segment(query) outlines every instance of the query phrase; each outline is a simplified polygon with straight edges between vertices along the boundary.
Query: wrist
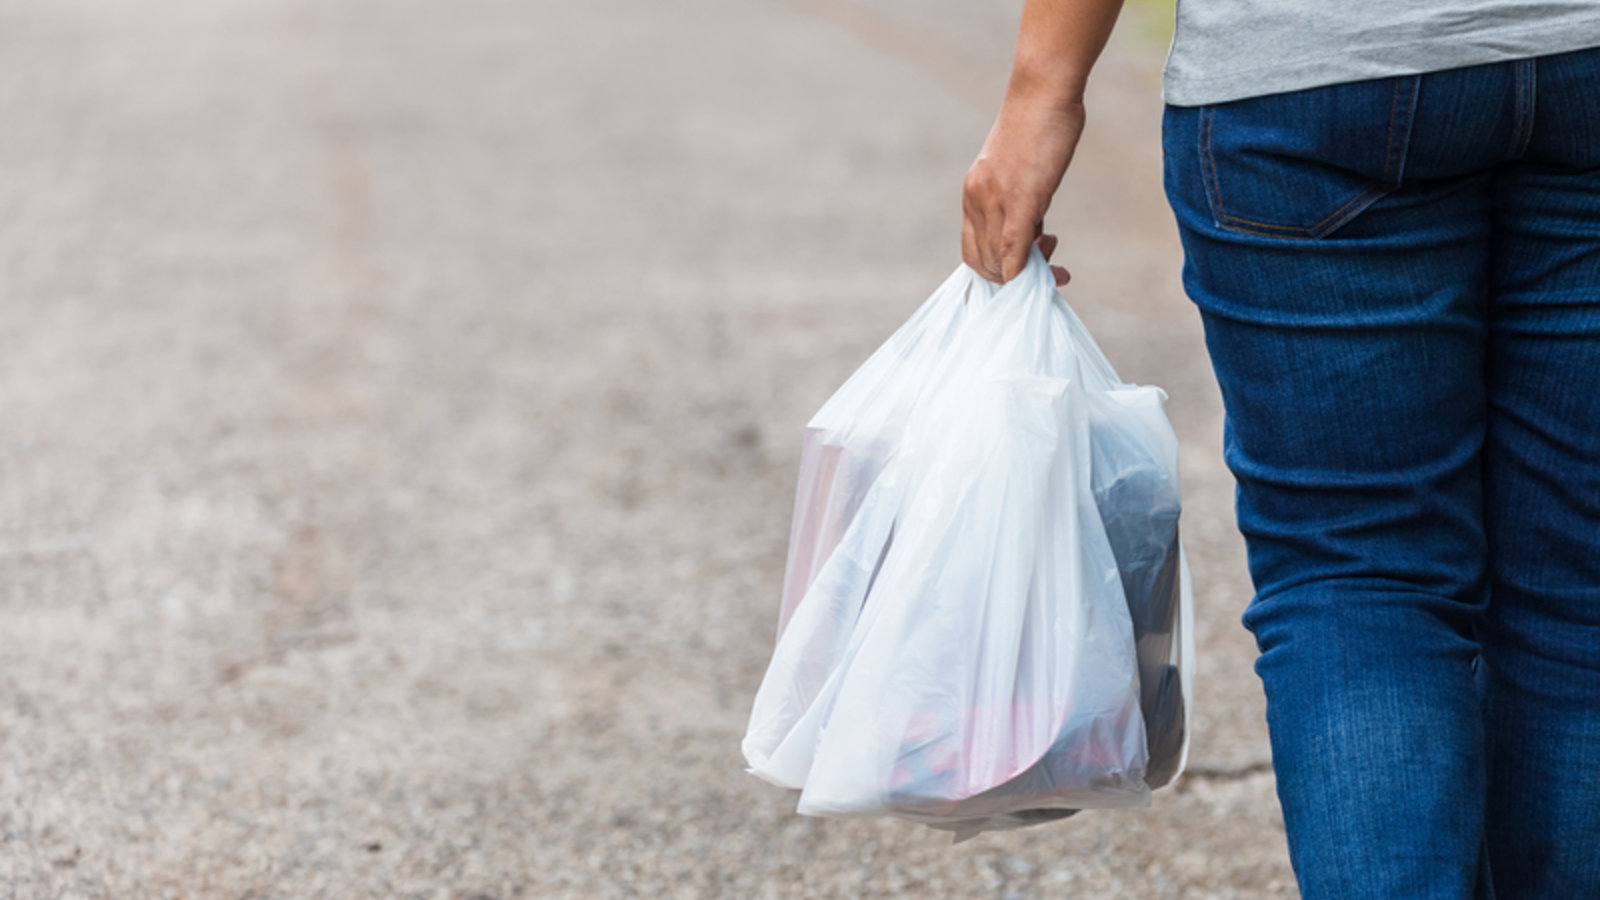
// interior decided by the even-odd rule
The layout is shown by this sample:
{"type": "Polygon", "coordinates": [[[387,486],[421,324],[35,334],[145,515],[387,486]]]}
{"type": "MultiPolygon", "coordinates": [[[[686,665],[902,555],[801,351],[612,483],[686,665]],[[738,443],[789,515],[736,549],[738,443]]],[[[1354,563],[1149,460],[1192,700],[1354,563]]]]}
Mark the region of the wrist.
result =
{"type": "Polygon", "coordinates": [[[1019,53],[1010,74],[1005,96],[1006,104],[1024,104],[1028,106],[1065,109],[1082,108],[1089,67],[1078,66],[1059,56],[1048,56],[1038,59],[1031,59],[1019,53]]]}

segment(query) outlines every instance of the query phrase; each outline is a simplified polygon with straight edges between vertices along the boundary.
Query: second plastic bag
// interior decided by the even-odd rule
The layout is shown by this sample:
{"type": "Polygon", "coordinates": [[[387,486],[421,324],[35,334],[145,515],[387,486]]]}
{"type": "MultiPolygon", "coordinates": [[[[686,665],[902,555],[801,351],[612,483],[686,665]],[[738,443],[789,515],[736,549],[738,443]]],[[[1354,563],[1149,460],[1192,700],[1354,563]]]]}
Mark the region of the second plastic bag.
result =
{"type": "Polygon", "coordinates": [[[1001,289],[963,267],[831,398],[808,426],[776,650],[758,694],[743,749],[754,775],[800,791],[799,813],[832,816],[894,814],[969,833],[1057,817],[1073,809],[1141,805],[1180,769],[1187,742],[1189,601],[1177,533],[1176,447],[1158,389],[1123,385],[1055,289],[1049,267],[1035,251],[1024,273],[1001,289]]]}

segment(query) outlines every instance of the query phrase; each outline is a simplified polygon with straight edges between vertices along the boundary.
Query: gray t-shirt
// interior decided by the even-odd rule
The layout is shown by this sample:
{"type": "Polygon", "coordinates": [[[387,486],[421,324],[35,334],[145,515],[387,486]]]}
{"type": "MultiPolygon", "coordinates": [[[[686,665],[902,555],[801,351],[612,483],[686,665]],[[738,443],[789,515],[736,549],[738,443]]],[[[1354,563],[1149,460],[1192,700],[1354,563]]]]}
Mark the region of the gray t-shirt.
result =
{"type": "Polygon", "coordinates": [[[1174,38],[1164,71],[1164,100],[1176,106],[1193,106],[1350,81],[1439,70],[1600,47],[1600,0],[1178,0],[1174,38]]]}

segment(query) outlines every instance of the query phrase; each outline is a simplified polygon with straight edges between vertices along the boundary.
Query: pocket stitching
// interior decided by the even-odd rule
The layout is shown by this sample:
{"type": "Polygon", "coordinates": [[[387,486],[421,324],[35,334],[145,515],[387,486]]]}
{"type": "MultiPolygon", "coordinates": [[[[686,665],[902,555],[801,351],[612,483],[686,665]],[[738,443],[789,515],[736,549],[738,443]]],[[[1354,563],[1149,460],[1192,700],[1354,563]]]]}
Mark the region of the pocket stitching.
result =
{"type": "MultiPolygon", "coordinates": [[[[1206,106],[1202,125],[1201,146],[1203,173],[1219,226],[1258,236],[1308,240],[1317,238],[1317,232],[1357,205],[1388,192],[1393,188],[1385,184],[1369,185],[1317,223],[1306,226],[1261,222],[1226,213],[1211,142],[1216,105],[1206,106]],[[1243,227],[1234,222],[1280,231],[1265,232],[1243,227]]],[[[1394,136],[1402,76],[1394,79],[1394,90],[1386,136],[1385,161],[1385,181],[1392,180],[1394,136]]]]}

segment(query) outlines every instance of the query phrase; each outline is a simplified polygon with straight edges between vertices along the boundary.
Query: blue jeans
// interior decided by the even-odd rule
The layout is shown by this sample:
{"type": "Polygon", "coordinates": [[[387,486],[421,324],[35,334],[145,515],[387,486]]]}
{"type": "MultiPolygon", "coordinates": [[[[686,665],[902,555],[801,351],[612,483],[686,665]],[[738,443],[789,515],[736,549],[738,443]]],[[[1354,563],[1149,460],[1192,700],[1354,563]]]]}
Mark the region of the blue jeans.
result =
{"type": "Polygon", "coordinates": [[[1224,456],[1237,481],[1237,510],[1256,593],[1243,618],[1258,642],[1274,763],[1293,863],[1305,898],[1600,898],[1600,81],[1600,49],[1529,60],[1325,87],[1195,108],[1168,107],[1164,124],[1166,186],[1185,246],[1184,287],[1199,308],[1227,412],[1224,456]]]}

